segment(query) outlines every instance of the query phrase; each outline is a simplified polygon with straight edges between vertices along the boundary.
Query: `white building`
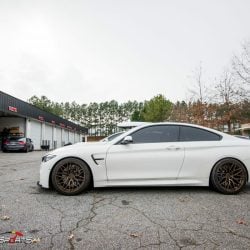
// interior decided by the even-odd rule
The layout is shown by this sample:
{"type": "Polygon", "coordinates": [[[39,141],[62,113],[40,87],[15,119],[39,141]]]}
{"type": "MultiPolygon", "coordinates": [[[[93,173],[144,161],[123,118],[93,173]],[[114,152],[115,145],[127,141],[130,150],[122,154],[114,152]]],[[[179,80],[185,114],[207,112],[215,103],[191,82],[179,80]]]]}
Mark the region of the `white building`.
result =
{"type": "Polygon", "coordinates": [[[12,136],[24,136],[32,139],[34,146],[34,150],[39,150],[46,147],[52,149],[60,147],[68,143],[74,143],[84,141],[85,137],[88,132],[88,129],[80,126],[62,118],[50,113],[44,111],[30,104],[0,91],[0,142],[7,133],[12,136]]]}

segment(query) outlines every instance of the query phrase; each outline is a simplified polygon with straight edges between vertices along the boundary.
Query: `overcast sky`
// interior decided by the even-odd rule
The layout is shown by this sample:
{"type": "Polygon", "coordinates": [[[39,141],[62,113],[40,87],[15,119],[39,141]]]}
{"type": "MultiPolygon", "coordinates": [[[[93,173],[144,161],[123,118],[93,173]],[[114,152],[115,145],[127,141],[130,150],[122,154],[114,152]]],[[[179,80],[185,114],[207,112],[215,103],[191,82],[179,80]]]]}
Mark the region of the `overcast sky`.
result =
{"type": "Polygon", "coordinates": [[[250,39],[250,0],[47,0],[0,0],[0,90],[19,98],[25,100],[34,95],[45,95],[51,100],[60,102],[75,101],[79,103],[100,102],[114,99],[120,102],[131,100],[143,101],[161,93],[172,101],[188,99],[188,89],[192,84],[192,74],[202,61],[204,72],[204,80],[211,81],[220,75],[225,67],[229,66],[233,54],[239,53],[243,42],[250,39]]]}

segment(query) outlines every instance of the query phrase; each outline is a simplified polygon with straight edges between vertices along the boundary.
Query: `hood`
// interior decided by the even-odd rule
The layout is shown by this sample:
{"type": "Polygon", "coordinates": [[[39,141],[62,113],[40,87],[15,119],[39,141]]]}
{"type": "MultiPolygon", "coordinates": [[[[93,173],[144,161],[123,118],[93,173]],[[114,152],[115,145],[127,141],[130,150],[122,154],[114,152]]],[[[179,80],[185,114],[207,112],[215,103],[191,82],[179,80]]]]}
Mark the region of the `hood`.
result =
{"type": "Polygon", "coordinates": [[[106,148],[109,143],[107,142],[101,142],[97,141],[99,142],[81,142],[74,144],[66,146],[64,146],[49,152],[49,154],[61,154],[65,152],[74,152],[82,149],[86,151],[89,150],[87,149],[93,150],[93,147],[98,148],[106,148]]]}

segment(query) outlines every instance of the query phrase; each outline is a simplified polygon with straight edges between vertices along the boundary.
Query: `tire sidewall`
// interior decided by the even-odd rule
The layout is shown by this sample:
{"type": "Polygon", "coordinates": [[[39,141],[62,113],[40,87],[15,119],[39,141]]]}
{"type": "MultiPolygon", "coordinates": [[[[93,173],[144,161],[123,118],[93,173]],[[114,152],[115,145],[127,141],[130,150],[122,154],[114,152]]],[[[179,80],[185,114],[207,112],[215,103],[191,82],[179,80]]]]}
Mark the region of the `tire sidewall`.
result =
{"type": "Polygon", "coordinates": [[[74,158],[67,158],[58,162],[54,167],[52,171],[51,178],[52,184],[56,191],[64,195],[76,195],[81,193],[85,190],[87,189],[90,184],[91,180],[91,174],[89,169],[87,165],[82,161],[78,159],[74,158]],[[83,169],[85,177],[85,180],[81,188],[73,192],[70,192],[70,193],[63,190],[57,185],[56,178],[56,174],[61,167],[62,166],[67,163],[73,163],[78,165],[83,169]]]}
{"type": "Polygon", "coordinates": [[[245,186],[247,182],[247,171],[245,167],[242,163],[235,159],[231,158],[227,158],[222,160],[218,162],[217,162],[212,171],[211,176],[211,183],[214,188],[221,193],[229,195],[232,194],[236,194],[240,192],[245,186]],[[233,190],[231,191],[227,190],[224,188],[218,183],[217,182],[217,171],[218,167],[227,163],[233,163],[231,162],[236,163],[241,166],[241,167],[244,172],[245,177],[244,184],[237,190],[233,190]]]}

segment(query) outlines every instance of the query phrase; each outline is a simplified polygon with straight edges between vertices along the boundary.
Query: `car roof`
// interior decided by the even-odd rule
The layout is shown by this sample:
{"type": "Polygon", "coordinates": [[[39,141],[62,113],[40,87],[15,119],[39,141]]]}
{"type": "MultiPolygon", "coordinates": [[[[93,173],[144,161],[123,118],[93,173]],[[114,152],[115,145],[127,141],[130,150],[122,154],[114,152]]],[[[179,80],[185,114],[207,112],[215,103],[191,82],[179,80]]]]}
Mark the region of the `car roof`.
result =
{"type": "Polygon", "coordinates": [[[122,122],[117,124],[117,127],[126,129],[131,128],[132,128],[148,124],[151,124],[147,122],[139,122],[133,121],[129,121],[127,122],[122,122]]]}

